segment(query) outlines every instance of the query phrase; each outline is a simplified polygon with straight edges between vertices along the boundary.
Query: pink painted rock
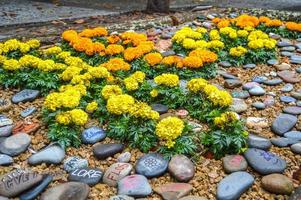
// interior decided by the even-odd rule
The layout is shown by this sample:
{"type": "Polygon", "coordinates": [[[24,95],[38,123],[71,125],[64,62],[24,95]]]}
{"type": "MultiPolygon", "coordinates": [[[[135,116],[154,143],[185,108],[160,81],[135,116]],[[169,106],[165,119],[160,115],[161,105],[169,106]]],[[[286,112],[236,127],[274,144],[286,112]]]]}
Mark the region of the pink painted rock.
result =
{"type": "Polygon", "coordinates": [[[103,177],[103,182],[110,186],[116,186],[118,181],[120,180],[129,174],[131,174],[130,173],[132,169],[133,168],[131,164],[127,163],[115,163],[109,167],[106,171],[103,177]]]}
{"type": "Polygon", "coordinates": [[[155,46],[155,49],[159,51],[160,52],[165,51],[169,49],[171,47],[172,43],[170,39],[166,39],[168,40],[159,40],[155,46]]]}
{"type": "Polygon", "coordinates": [[[190,193],[190,192],[193,188],[190,184],[184,183],[169,183],[158,187],[154,189],[154,191],[162,196],[164,200],[175,200],[185,196],[190,193]]]}
{"type": "Polygon", "coordinates": [[[177,111],[176,114],[177,116],[181,118],[186,118],[184,117],[188,116],[189,112],[188,111],[184,109],[181,109],[177,111]]]}
{"type": "Polygon", "coordinates": [[[283,70],[285,71],[281,71],[277,73],[279,77],[285,81],[285,82],[292,83],[297,83],[301,81],[300,77],[298,77],[298,76],[295,72],[287,70],[283,70]]]}
{"type": "Polygon", "coordinates": [[[152,193],[152,189],[146,177],[141,175],[140,175],[136,174],[138,175],[133,175],[124,177],[124,178],[119,181],[118,182],[118,195],[126,195],[136,197],[145,197],[151,194],[152,193]]]}
{"type": "Polygon", "coordinates": [[[180,182],[187,182],[193,178],[195,173],[195,169],[194,165],[189,158],[183,155],[176,155],[174,156],[173,156],[169,163],[168,168],[169,173],[180,182]]]}
{"type": "Polygon", "coordinates": [[[230,156],[225,156],[222,160],[223,162],[223,166],[226,173],[230,173],[238,171],[245,171],[247,168],[247,162],[243,156],[239,155],[228,155],[230,156]]]}

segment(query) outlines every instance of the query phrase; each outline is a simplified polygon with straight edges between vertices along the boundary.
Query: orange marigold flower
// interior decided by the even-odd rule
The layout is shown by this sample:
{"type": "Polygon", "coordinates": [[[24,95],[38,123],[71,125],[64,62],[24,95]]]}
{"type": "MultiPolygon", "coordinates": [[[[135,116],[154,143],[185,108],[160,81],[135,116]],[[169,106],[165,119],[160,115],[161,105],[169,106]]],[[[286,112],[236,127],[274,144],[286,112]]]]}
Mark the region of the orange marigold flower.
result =
{"type": "Polygon", "coordinates": [[[282,25],[282,22],[280,20],[274,19],[275,20],[271,20],[265,23],[266,26],[271,27],[278,27],[282,25]]]}
{"type": "Polygon", "coordinates": [[[265,16],[260,16],[259,18],[259,22],[264,23],[268,22],[269,20],[270,22],[270,18],[269,18],[265,16]]]}
{"type": "Polygon", "coordinates": [[[244,15],[240,15],[240,16],[236,18],[236,25],[241,28],[248,27],[255,27],[259,25],[259,20],[258,18],[254,16],[244,15]]]}
{"type": "Polygon", "coordinates": [[[230,21],[225,19],[222,20],[217,24],[217,26],[220,30],[220,28],[228,27],[230,25],[230,21]]]}
{"type": "Polygon", "coordinates": [[[133,43],[131,44],[134,46],[138,46],[141,42],[146,41],[147,41],[147,36],[145,34],[141,34],[133,32],[125,32],[121,34],[121,38],[124,40],[123,44],[133,43]]]}
{"type": "Polygon", "coordinates": [[[301,24],[299,23],[300,24],[293,22],[287,22],[286,24],[286,28],[293,31],[297,31],[301,32],[301,24]]]}
{"type": "Polygon", "coordinates": [[[130,65],[121,58],[113,58],[111,59],[107,62],[100,65],[101,66],[106,68],[110,71],[114,71],[123,70],[127,71],[130,70],[130,65]]]}
{"type": "Polygon", "coordinates": [[[108,55],[116,55],[122,53],[124,51],[124,47],[121,45],[113,44],[111,44],[107,46],[105,50],[105,53],[108,55]]]}
{"type": "Polygon", "coordinates": [[[183,60],[183,66],[189,68],[199,68],[203,66],[203,62],[201,58],[194,56],[187,56],[189,57],[185,57],[183,60]]]}
{"type": "Polygon", "coordinates": [[[93,42],[93,47],[95,51],[95,52],[99,53],[105,50],[105,46],[101,43],[99,42],[95,42],[94,44],[93,42]]]}
{"type": "Polygon", "coordinates": [[[207,50],[196,49],[196,50],[191,51],[189,54],[189,56],[195,56],[201,58],[204,63],[210,63],[215,62],[218,58],[217,54],[214,53],[214,52],[207,50]]]}
{"type": "Polygon", "coordinates": [[[67,30],[62,33],[62,38],[67,41],[70,42],[76,40],[78,37],[78,35],[76,31],[72,30],[67,30]]]}
{"type": "Polygon", "coordinates": [[[108,33],[106,29],[107,28],[101,27],[97,27],[93,29],[85,29],[81,32],[78,35],[82,37],[89,37],[89,38],[93,37],[97,37],[106,36],[108,33]]]}
{"type": "Polygon", "coordinates": [[[111,44],[115,44],[119,42],[120,40],[119,36],[115,35],[111,35],[107,37],[108,42],[111,44]]]}
{"type": "Polygon", "coordinates": [[[216,17],[217,18],[213,18],[211,21],[216,24],[220,22],[222,20],[220,18],[216,17]]]}
{"type": "Polygon", "coordinates": [[[163,58],[161,54],[159,53],[149,53],[145,55],[144,58],[149,65],[153,66],[160,63],[163,58]]]}
{"type": "Polygon", "coordinates": [[[176,65],[181,62],[182,58],[178,56],[172,55],[170,56],[164,57],[162,61],[161,60],[162,64],[170,66],[175,65],[176,65]]]}

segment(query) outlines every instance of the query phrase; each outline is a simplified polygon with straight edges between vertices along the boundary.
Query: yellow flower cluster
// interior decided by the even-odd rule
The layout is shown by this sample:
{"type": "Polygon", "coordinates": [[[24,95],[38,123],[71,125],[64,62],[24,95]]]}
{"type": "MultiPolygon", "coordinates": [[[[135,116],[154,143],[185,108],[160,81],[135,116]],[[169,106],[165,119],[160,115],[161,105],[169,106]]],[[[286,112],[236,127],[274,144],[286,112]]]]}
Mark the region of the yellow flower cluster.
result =
{"type": "Polygon", "coordinates": [[[210,84],[205,80],[201,78],[196,78],[190,80],[187,85],[189,91],[196,93],[200,92],[204,93],[209,100],[216,106],[225,107],[230,106],[232,103],[232,98],[230,94],[226,91],[218,89],[216,86],[210,84]]]}
{"type": "Polygon", "coordinates": [[[60,87],[60,92],[54,92],[49,94],[46,98],[44,102],[44,106],[48,109],[52,111],[55,111],[60,108],[74,108],[78,106],[80,102],[81,97],[86,90],[85,86],[81,85],[75,86],[68,85],[70,86],[65,86],[61,88],[60,87]]]}
{"type": "Polygon", "coordinates": [[[230,125],[228,124],[234,122],[238,120],[238,117],[236,113],[234,112],[224,112],[226,113],[222,113],[219,117],[215,117],[214,120],[214,125],[219,127],[223,129],[226,127],[224,126],[230,125]]]}
{"type": "Polygon", "coordinates": [[[0,43],[0,55],[4,53],[9,53],[9,52],[18,50],[22,53],[26,53],[30,51],[31,49],[35,49],[39,47],[40,45],[40,41],[35,39],[33,39],[23,43],[15,39],[11,39],[4,42],[5,43],[0,43]]]}
{"type": "Polygon", "coordinates": [[[235,47],[231,48],[229,54],[232,56],[236,57],[240,57],[244,55],[246,53],[247,53],[248,50],[245,48],[241,46],[237,46],[239,47],[235,47]]]}
{"type": "Polygon", "coordinates": [[[92,102],[87,104],[86,109],[85,109],[87,113],[92,113],[96,110],[97,110],[98,107],[98,103],[96,101],[92,101],[92,102]]]}
{"type": "Polygon", "coordinates": [[[187,84],[187,89],[188,87],[189,91],[196,93],[203,90],[204,88],[208,83],[205,79],[199,78],[194,78],[196,79],[191,79],[187,84]]]}
{"type": "Polygon", "coordinates": [[[135,73],[128,77],[124,79],[124,83],[126,87],[126,89],[130,91],[137,90],[139,87],[139,83],[142,83],[144,81],[145,77],[145,73],[144,73],[140,71],[136,71],[135,73]]]}
{"type": "Polygon", "coordinates": [[[76,125],[82,126],[86,124],[88,119],[88,114],[82,110],[80,109],[72,109],[74,110],[63,112],[62,112],[56,115],[56,122],[57,122],[64,125],[69,125],[70,123],[74,123],[76,125]]]}
{"type": "Polygon", "coordinates": [[[183,27],[181,30],[177,31],[173,37],[172,36],[172,40],[176,42],[177,43],[181,43],[186,39],[192,39],[192,41],[197,40],[199,40],[203,38],[203,36],[202,32],[204,32],[204,30],[202,29],[197,29],[197,31],[195,31],[189,27],[183,27]]]}
{"type": "Polygon", "coordinates": [[[158,94],[158,90],[154,89],[153,90],[152,89],[150,93],[151,97],[153,97],[154,98],[158,96],[159,92],[158,94]]]}
{"type": "Polygon", "coordinates": [[[269,36],[265,33],[259,30],[255,30],[257,31],[253,31],[249,34],[248,38],[249,44],[248,42],[248,47],[253,49],[264,48],[271,49],[275,48],[277,41],[273,39],[269,38],[269,36]]]}
{"type": "Polygon", "coordinates": [[[154,80],[155,83],[159,85],[164,85],[170,87],[175,87],[179,85],[179,78],[177,75],[173,74],[170,74],[166,73],[155,77],[154,80]]]}
{"type": "Polygon", "coordinates": [[[145,55],[144,58],[147,63],[151,66],[153,66],[159,64],[162,60],[163,58],[161,54],[159,53],[149,53],[145,55]]]}
{"type": "Polygon", "coordinates": [[[53,55],[58,54],[62,52],[62,49],[60,47],[56,46],[52,47],[51,47],[43,50],[43,54],[48,55],[53,55]]]}
{"type": "Polygon", "coordinates": [[[38,69],[42,71],[48,72],[50,71],[61,70],[65,69],[67,67],[65,64],[61,63],[55,63],[53,60],[49,59],[43,60],[39,58],[32,55],[24,55],[18,60],[12,59],[8,59],[4,56],[2,56],[1,63],[3,64],[3,68],[6,70],[13,71],[17,70],[21,68],[31,67],[32,68],[38,69]]]}
{"type": "Polygon", "coordinates": [[[122,89],[117,85],[107,85],[105,86],[104,86],[101,92],[102,96],[106,99],[108,99],[113,96],[120,95],[122,94],[122,89]]]}
{"type": "Polygon", "coordinates": [[[106,107],[109,112],[116,115],[129,114],[134,117],[147,119],[158,120],[159,118],[159,113],[155,111],[152,110],[150,106],[149,106],[145,103],[141,102],[137,102],[132,96],[125,94],[121,94],[123,95],[116,95],[112,96],[108,99],[106,107]]]}
{"type": "Polygon", "coordinates": [[[158,137],[164,141],[165,141],[165,145],[169,148],[171,148],[174,146],[176,138],[177,139],[182,134],[184,127],[184,123],[181,119],[174,117],[168,117],[163,119],[157,124],[155,132],[158,137]]]}

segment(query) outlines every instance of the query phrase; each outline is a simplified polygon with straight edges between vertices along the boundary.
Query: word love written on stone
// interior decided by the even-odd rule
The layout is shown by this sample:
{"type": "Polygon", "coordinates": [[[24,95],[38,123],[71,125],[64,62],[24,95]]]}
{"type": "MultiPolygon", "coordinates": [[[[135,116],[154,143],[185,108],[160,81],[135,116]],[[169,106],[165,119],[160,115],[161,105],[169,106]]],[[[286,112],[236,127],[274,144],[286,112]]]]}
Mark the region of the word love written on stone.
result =
{"type": "Polygon", "coordinates": [[[75,176],[87,178],[97,178],[102,176],[102,175],[101,171],[99,171],[92,169],[89,170],[85,169],[77,169],[75,170],[71,173],[71,174],[75,176]]]}

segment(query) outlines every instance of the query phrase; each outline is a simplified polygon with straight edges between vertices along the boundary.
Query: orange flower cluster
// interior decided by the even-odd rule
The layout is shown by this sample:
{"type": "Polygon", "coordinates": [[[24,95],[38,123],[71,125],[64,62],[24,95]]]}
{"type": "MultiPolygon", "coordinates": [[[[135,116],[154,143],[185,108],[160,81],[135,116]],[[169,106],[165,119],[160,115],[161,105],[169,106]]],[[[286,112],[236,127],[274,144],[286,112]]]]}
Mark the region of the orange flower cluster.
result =
{"type": "Polygon", "coordinates": [[[189,56],[193,56],[201,58],[204,63],[210,63],[215,62],[218,58],[217,54],[214,53],[214,52],[207,50],[196,49],[196,50],[191,51],[189,54],[189,56]]]}
{"type": "Polygon", "coordinates": [[[147,40],[147,36],[145,34],[141,34],[134,32],[125,32],[121,34],[121,39],[122,37],[123,43],[124,45],[131,44],[134,46],[138,46],[139,45],[143,42],[146,42],[147,40]]]}
{"type": "Polygon", "coordinates": [[[270,20],[265,23],[266,26],[271,27],[278,27],[282,25],[283,24],[282,21],[275,19],[274,20],[270,20]]]}
{"type": "Polygon", "coordinates": [[[103,36],[107,35],[107,31],[105,28],[99,27],[98,28],[92,29],[86,29],[81,32],[78,34],[76,31],[72,30],[68,30],[63,32],[62,37],[64,40],[69,42],[72,47],[76,50],[80,52],[84,52],[88,55],[93,55],[96,53],[100,53],[104,52],[105,48],[105,47],[102,43],[98,42],[93,42],[90,38],[90,37],[103,36]]]}
{"type": "Polygon", "coordinates": [[[83,37],[89,37],[87,38],[98,37],[107,36],[108,34],[108,30],[107,32],[106,28],[102,27],[95,27],[97,28],[89,29],[85,29],[81,32],[78,35],[78,36],[83,37]]]}
{"type": "Polygon", "coordinates": [[[111,44],[107,46],[105,50],[105,53],[108,55],[116,55],[122,53],[124,51],[124,47],[121,45],[115,44],[111,44]]]}
{"type": "Polygon", "coordinates": [[[170,56],[168,56],[163,58],[162,60],[162,64],[169,66],[175,65],[178,68],[182,68],[183,66],[182,58],[178,56],[174,55],[170,56]]]}
{"type": "Polygon", "coordinates": [[[108,43],[113,44],[115,44],[119,42],[120,41],[120,37],[117,35],[111,35],[107,37],[107,39],[108,43]]]}
{"type": "Polygon", "coordinates": [[[147,63],[152,66],[159,64],[162,60],[163,58],[161,54],[159,53],[149,53],[145,55],[144,58],[147,63]]]}
{"type": "Polygon", "coordinates": [[[241,15],[234,19],[236,26],[241,27],[239,28],[250,27],[255,27],[259,25],[259,19],[257,17],[244,14],[242,15],[241,15]]]}
{"type": "Polygon", "coordinates": [[[131,47],[127,48],[124,52],[124,56],[125,60],[130,61],[131,61],[140,57],[147,53],[151,52],[154,48],[154,43],[150,41],[145,41],[147,42],[140,42],[140,44],[139,45],[135,47],[131,47]]]}
{"type": "Polygon", "coordinates": [[[219,21],[217,25],[218,28],[220,29],[226,27],[228,27],[230,25],[230,21],[226,19],[223,19],[219,21]]]}
{"type": "Polygon", "coordinates": [[[131,69],[130,68],[131,66],[121,58],[113,58],[111,59],[107,62],[100,65],[100,67],[104,67],[109,71],[114,71],[112,72],[116,71],[123,70],[127,71],[131,69]]]}
{"type": "Polygon", "coordinates": [[[201,58],[200,57],[192,56],[188,56],[184,58],[182,62],[183,62],[183,66],[189,68],[199,68],[203,66],[203,62],[201,58]]]}
{"type": "Polygon", "coordinates": [[[288,21],[285,25],[287,29],[294,31],[296,31],[301,32],[301,23],[289,22],[288,21]]]}

